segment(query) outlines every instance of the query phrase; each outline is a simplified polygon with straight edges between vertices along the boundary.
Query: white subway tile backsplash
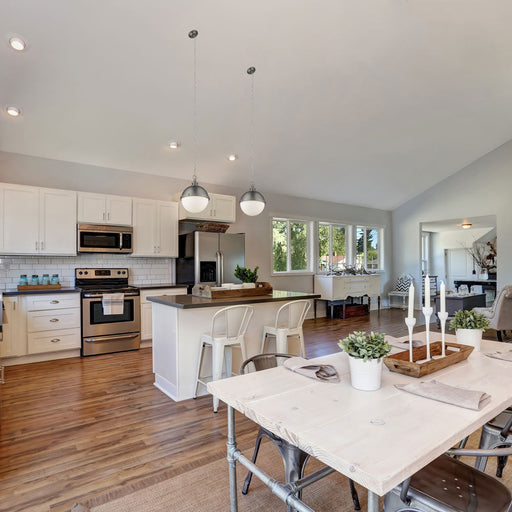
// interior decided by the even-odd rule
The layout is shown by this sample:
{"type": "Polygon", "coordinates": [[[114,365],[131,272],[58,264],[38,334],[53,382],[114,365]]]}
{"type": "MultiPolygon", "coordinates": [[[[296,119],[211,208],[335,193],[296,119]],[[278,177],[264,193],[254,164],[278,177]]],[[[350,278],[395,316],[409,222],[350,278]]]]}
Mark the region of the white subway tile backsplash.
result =
{"type": "Polygon", "coordinates": [[[0,272],[0,291],[15,288],[18,283],[20,274],[27,274],[28,278],[33,274],[38,274],[41,279],[43,273],[53,274],[58,273],[63,287],[69,287],[74,285],[74,269],[81,267],[103,268],[108,267],[120,267],[130,269],[130,283],[135,285],[152,284],[169,284],[175,282],[172,273],[172,260],[165,258],[133,258],[129,256],[121,256],[106,254],[85,254],[74,257],[24,257],[6,256],[1,259],[7,262],[6,270],[0,272]]]}

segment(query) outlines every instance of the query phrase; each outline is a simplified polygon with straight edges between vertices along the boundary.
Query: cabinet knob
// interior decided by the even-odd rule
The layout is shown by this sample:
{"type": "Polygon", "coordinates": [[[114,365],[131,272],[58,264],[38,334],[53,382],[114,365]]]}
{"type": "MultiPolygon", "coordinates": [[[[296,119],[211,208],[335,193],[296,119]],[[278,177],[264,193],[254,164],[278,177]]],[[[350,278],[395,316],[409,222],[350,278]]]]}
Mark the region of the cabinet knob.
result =
{"type": "Polygon", "coordinates": [[[50,322],[54,323],[59,321],[59,319],[57,318],[52,318],[54,319],[50,319],[50,322]]]}
{"type": "Polygon", "coordinates": [[[57,304],[61,302],[58,300],[53,300],[49,302],[52,304],[57,304]]]}
{"type": "Polygon", "coordinates": [[[56,343],[62,341],[58,338],[56,338],[49,340],[53,343],[56,343]]]}

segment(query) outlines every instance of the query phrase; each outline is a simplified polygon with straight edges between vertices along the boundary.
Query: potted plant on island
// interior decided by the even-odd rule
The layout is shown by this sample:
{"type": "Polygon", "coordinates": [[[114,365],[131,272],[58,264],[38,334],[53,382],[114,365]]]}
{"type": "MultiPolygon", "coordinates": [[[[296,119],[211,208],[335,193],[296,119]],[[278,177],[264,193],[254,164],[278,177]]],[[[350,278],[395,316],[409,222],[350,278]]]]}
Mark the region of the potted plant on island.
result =
{"type": "Polygon", "coordinates": [[[480,351],[482,336],[483,332],[489,327],[489,319],[484,315],[471,310],[457,310],[450,322],[450,329],[456,329],[457,343],[475,347],[475,351],[480,351]]]}
{"type": "Polygon", "coordinates": [[[391,347],[385,340],[385,333],[368,333],[359,331],[355,331],[344,339],[340,340],[338,344],[343,351],[348,355],[352,387],[359,390],[367,391],[371,391],[379,389],[381,384],[382,366],[383,358],[391,351],[391,347]]]}
{"type": "Polygon", "coordinates": [[[255,288],[258,277],[258,273],[259,266],[257,266],[252,270],[246,267],[241,267],[237,265],[234,272],[234,276],[242,281],[244,288],[255,288]]]}

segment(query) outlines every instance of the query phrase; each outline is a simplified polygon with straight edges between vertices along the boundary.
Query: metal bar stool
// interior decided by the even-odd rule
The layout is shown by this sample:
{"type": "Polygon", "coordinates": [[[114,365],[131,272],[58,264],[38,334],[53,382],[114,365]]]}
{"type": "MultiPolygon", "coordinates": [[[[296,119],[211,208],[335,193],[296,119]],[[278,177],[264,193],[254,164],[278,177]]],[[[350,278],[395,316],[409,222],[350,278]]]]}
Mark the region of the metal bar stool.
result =
{"type": "Polygon", "coordinates": [[[288,353],[288,337],[298,337],[300,341],[301,351],[302,357],[305,357],[304,336],[302,326],[307,313],[310,307],[310,300],[298,300],[285,303],[277,312],[274,326],[264,326],[261,348],[260,352],[264,354],[267,335],[275,336],[276,340],[276,353],[288,353]]]}
{"type": "MultiPolygon", "coordinates": [[[[292,484],[303,477],[306,463],[310,456],[307,453],[266,429],[260,426],[255,445],[252,461],[254,464],[257,458],[261,442],[265,438],[269,439],[279,450],[282,458],[285,470],[285,484],[292,484]]],[[[241,367],[240,374],[248,373],[248,368],[251,364],[257,372],[263,370],[278,367],[286,358],[294,357],[289,354],[276,353],[270,353],[256,355],[244,361],[241,367]]],[[[352,480],[349,480],[350,489],[355,510],[360,510],[360,506],[357,491],[352,480]]],[[[244,483],[242,491],[244,495],[248,493],[253,473],[249,471],[244,483]]],[[[302,496],[302,487],[297,493],[297,496],[300,500],[302,496]]],[[[288,507],[289,511],[295,510],[288,507]]]]}
{"type": "MultiPolygon", "coordinates": [[[[196,398],[199,384],[205,385],[210,380],[218,380],[222,378],[223,370],[225,364],[225,376],[229,377],[233,375],[232,370],[232,346],[240,346],[243,360],[246,358],[246,350],[244,337],[249,323],[253,315],[254,311],[253,306],[247,305],[237,305],[224,308],[216,312],[212,319],[211,329],[210,333],[201,335],[197,364],[196,384],[193,398],[196,398]],[[207,346],[211,347],[212,361],[212,374],[210,378],[206,377],[201,377],[201,370],[204,354],[204,350],[207,346]]],[[[213,409],[216,414],[218,409],[219,401],[218,397],[213,397],[213,409]]]]}

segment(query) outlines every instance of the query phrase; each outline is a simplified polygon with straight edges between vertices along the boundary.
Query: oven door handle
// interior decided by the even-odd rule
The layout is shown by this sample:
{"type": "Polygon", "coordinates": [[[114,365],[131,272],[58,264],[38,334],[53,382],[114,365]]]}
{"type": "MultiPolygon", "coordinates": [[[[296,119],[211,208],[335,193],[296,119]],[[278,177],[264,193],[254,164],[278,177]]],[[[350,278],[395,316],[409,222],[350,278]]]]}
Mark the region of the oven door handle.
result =
{"type": "Polygon", "coordinates": [[[83,341],[87,343],[99,343],[107,341],[115,341],[125,339],[130,339],[138,337],[141,333],[132,333],[128,334],[124,334],[108,336],[94,337],[84,338],[83,341]]]}
{"type": "MultiPolygon", "coordinates": [[[[85,298],[100,298],[104,295],[101,293],[86,293],[82,296],[85,298]]],[[[127,297],[133,297],[140,296],[140,293],[124,293],[124,296],[127,297]]],[[[116,292],[111,292],[114,293],[116,292]]]]}

